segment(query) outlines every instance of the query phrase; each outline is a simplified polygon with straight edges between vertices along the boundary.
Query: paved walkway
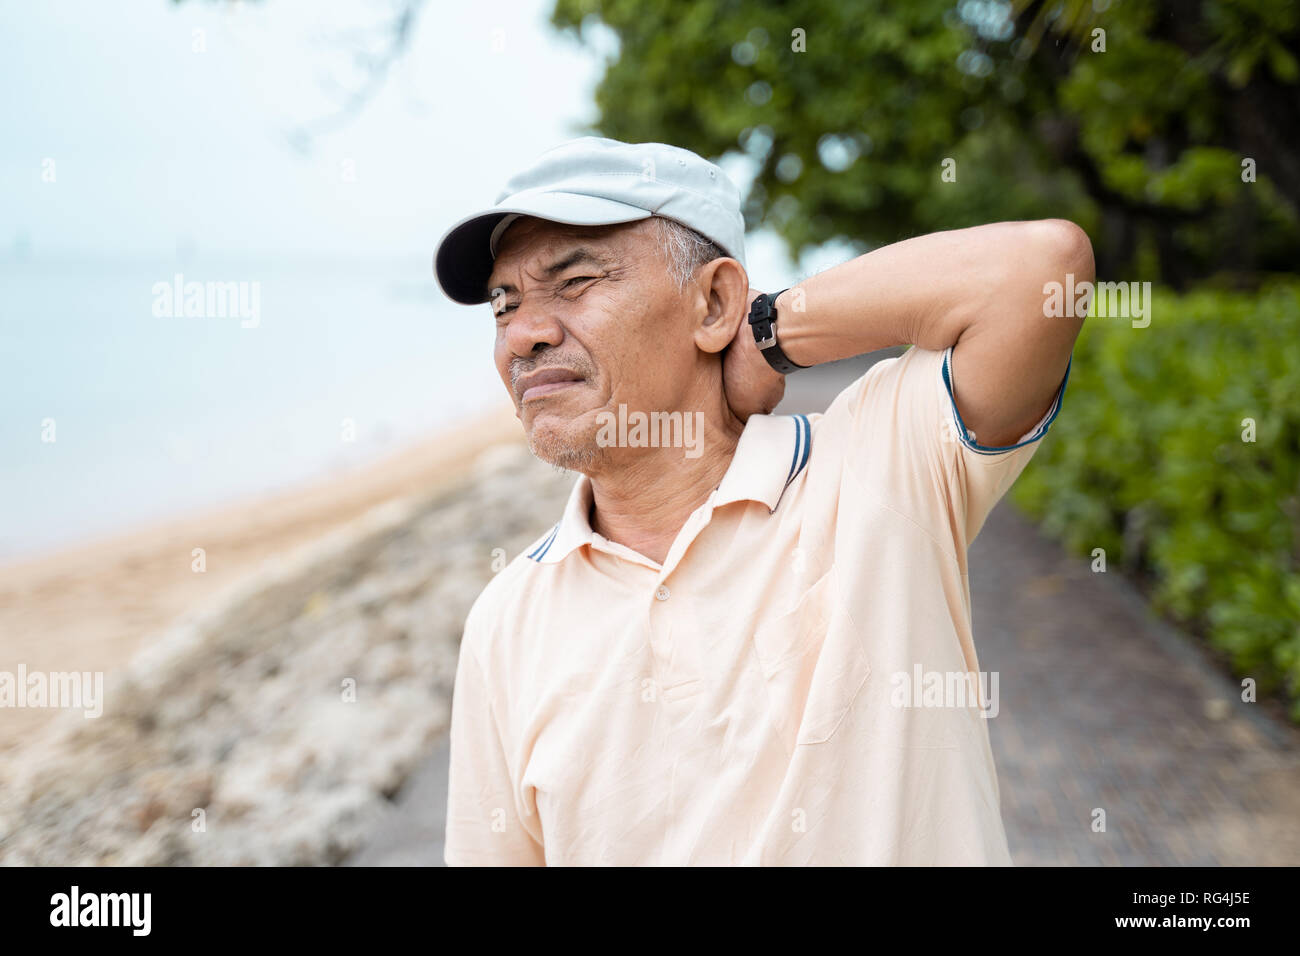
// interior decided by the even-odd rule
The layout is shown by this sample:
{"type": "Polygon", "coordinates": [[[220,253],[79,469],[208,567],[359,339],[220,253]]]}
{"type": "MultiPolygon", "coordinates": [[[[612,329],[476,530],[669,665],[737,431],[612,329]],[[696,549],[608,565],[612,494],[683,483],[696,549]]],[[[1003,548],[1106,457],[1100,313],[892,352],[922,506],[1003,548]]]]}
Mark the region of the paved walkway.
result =
{"type": "MultiPolygon", "coordinates": [[[[1242,704],[1238,686],[1207,661],[1195,644],[1153,618],[1140,598],[1117,573],[1091,573],[1088,562],[1065,554],[1004,502],[992,514],[970,552],[973,620],[981,669],[999,674],[999,712],[989,725],[1000,780],[1003,816],[1014,861],[1020,865],[1300,865],[1300,732],[1267,712],[1264,704],[1242,704]],[[1105,832],[1094,832],[1095,810],[1105,810],[1105,832]]],[[[441,865],[448,755],[444,740],[399,794],[392,813],[351,865],[441,865]]],[[[781,413],[824,409],[832,396],[870,362],[863,358],[792,378],[781,413]]],[[[537,534],[552,519],[539,520],[537,534]]]]}
{"type": "Polygon", "coordinates": [[[1264,705],[1241,703],[1239,685],[1209,663],[1192,641],[1156,620],[1130,585],[1113,573],[1092,573],[1088,562],[1065,555],[1008,505],[997,509],[971,550],[973,621],[982,670],[1000,672],[1001,711],[989,727],[1001,784],[1003,815],[1014,860],[1019,864],[1232,865],[1300,865],[1300,732],[1265,712],[1264,705]],[[1106,833],[1091,831],[1093,808],[1106,810],[1106,833]]]}

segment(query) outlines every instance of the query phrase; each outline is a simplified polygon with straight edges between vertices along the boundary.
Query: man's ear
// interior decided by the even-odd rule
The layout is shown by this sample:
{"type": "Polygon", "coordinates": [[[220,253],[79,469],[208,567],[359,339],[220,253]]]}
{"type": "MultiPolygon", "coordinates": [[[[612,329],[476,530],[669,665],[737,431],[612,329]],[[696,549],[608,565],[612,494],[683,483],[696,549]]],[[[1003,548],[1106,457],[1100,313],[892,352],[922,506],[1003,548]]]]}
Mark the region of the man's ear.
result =
{"type": "Polygon", "coordinates": [[[722,352],[735,338],[739,324],[745,320],[748,312],[749,286],[747,274],[739,262],[731,257],[720,257],[701,267],[693,284],[703,308],[694,333],[696,344],[701,350],[712,353],[722,352]]]}

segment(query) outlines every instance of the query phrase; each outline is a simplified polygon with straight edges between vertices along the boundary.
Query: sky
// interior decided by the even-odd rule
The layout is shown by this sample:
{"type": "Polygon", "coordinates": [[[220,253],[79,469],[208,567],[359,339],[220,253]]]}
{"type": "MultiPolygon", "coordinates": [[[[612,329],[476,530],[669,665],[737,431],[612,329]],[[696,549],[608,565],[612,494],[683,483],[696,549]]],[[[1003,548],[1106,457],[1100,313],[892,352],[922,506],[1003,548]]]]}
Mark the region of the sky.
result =
{"type": "Polygon", "coordinates": [[[522,151],[567,137],[569,124],[587,119],[594,58],[542,29],[540,4],[429,4],[407,53],[398,61],[378,95],[349,123],[318,137],[307,156],[290,145],[294,129],[336,114],[342,101],[330,84],[360,85],[349,56],[364,45],[348,34],[382,27],[392,17],[390,3],[269,0],[261,3],[149,0],[113,3],[87,1],[13,4],[0,40],[0,69],[6,94],[0,101],[0,125],[5,132],[3,226],[9,238],[36,253],[149,256],[185,249],[198,252],[339,257],[400,255],[431,248],[440,225],[477,202],[488,204],[522,151]],[[487,135],[484,116],[503,112],[510,116],[508,138],[487,135]],[[56,182],[42,180],[51,159],[56,182]]]}
{"type": "MultiPolygon", "coordinates": [[[[32,257],[156,258],[164,255],[340,259],[429,256],[439,234],[456,219],[494,201],[499,188],[521,164],[557,143],[586,131],[603,56],[616,51],[616,41],[597,32],[600,50],[586,49],[546,25],[550,2],[428,3],[409,44],[376,93],[351,120],[336,122],[346,91],[362,84],[352,59],[392,21],[390,0],[267,0],[263,2],[54,0],[8,4],[0,45],[0,130],[0,255],[32,257]],[[295,132],[318,128],[307,153],[295,147],[295,132]]],[[[772,272],[771,284],[792,277],[791,266],[774,237],[756,236],[749,243],[751,273],[772,272]]]]}

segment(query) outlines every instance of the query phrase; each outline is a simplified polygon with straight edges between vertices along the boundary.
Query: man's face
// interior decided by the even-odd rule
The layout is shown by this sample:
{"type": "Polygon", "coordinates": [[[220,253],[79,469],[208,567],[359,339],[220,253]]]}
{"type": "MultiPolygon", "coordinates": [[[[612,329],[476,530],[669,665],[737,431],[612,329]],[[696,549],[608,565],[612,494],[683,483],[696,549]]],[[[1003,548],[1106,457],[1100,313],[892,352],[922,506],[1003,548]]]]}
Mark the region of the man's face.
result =
{"type": "Polygon", "coordinates": [[[524,216],[511,224],[502,236],[488,286],[496,321],[495,364],[513,399],[535,456],[569,470],[591,471],[605,459],[595,440],[601,410],[617,413],[619,403],[631,411],[675,410],[687,390],[694,354],[683,297],[671,279],[657,237],[657,224],[651,219],[611,226],[568,226],[524,216]],[[558,371],[565,381],[533,385],[530,375],[558,371]]]}

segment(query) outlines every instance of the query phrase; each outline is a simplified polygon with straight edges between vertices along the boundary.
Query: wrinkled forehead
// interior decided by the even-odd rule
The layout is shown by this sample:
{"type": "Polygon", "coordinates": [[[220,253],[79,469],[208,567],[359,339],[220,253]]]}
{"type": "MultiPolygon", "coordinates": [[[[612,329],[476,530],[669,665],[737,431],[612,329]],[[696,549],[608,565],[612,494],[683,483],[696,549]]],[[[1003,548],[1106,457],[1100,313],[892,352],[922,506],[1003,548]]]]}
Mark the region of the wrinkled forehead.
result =
{"type": "Polygon", "coordinates": [[[590,226],[563,224],[524,215],[511,223],[502,234],[497,246],[497,254],[488,282],[489,287],[506,286],[508,278],[521,267],[532,274],[544,277],[583,261],[609,265],[621,265],[651,239],[652,219],[609,225],[590,226]]]}

